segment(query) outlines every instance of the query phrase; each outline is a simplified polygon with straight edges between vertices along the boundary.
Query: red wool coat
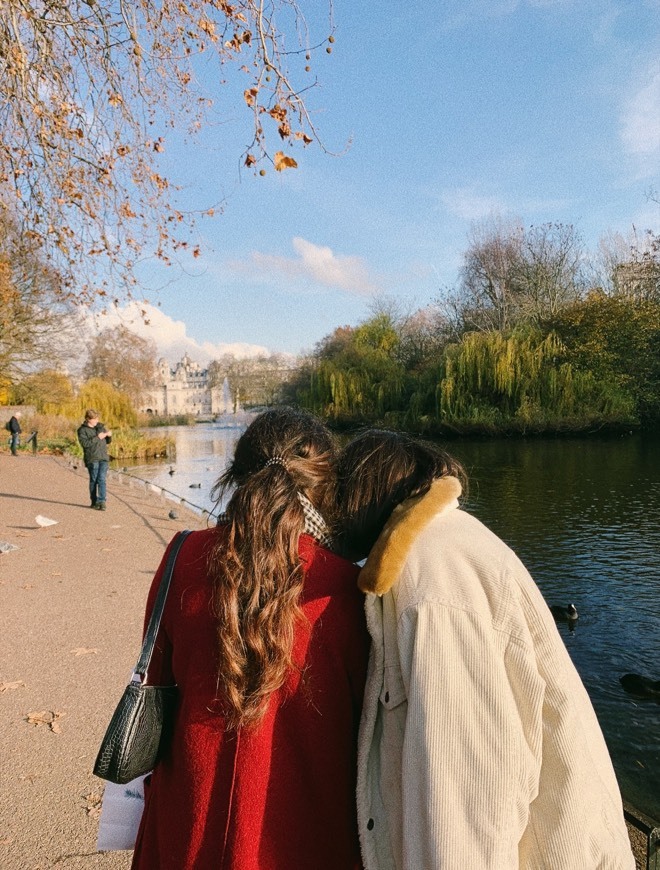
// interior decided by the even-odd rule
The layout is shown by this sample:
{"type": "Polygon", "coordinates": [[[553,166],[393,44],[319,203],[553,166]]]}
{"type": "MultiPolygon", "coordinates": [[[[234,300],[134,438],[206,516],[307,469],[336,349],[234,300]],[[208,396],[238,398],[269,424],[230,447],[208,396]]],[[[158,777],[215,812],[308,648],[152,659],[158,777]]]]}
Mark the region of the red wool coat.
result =
{"type": "MultiPolygon", "coordinates": [[[[356,746],[369,646],[356,567],[321,547],[307,534],[300,538],[300,552],[306,572],[301,605],[309,624],[298,627],[294,645],[294,660],[305,668],[304,677],[293,673],[285,687],[272,696],[266,716],[255,729],[226,733],[217,702],[215,622],[210,609],[211,590],[206,568],[208,554],[218,534],[224,534],[223,527],[192,533],[182,545],[164,612],[158,649],[154,653],[148,679],[151,684],[177,683],[179,695],[173,738],[168,752],[157,765],[146,791],[145,810],[135,846],[133,870],[221,870],[353,870],[361,867],[355,805],[356,746]]],[[[151,586],[147,607],[148,619],[164,565],[165,556],[151,586]]]]}

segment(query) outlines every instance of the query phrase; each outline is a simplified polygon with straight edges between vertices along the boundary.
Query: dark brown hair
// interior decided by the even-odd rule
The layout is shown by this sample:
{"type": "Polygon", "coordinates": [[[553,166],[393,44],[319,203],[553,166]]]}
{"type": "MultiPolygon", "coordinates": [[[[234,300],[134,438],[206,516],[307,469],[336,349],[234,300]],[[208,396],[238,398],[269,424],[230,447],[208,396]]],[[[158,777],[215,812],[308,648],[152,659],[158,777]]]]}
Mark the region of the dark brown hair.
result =
{"type": "Polygon", "coordinates": [[[339,513],[337,528],[338,545],[343,555],[355,560],[365,558],[376,541],[395,507],[409,497],[426,493],[435,479],[449,475],[456,476],[465,485],[466,476],[459,462],[435,444],[417,439],[400,432],[372,429],[363,432],[353,439],[339,454],[337,468],[337,506],[339,513]]]}
{"type": "Polygon", "coordinates": [[[334,501],[334,442],[327,428],[313,415],[286,407],[266,411],[252,422],[237,443],[233,461],[213,490],[219,500],[226,491],[233,490],[227,509],[229,525],[211,553],[209,571],[214,584],[213,601],[217,621],[218,675],[228,728],[255,724],[264,715],[269,695],[283,686],[292,667],[293,632],[301,614],[299,603],[304,577],[298,551],[299,538],[306,524],[298,493],[303,493],[324,516],[334,501]]]}

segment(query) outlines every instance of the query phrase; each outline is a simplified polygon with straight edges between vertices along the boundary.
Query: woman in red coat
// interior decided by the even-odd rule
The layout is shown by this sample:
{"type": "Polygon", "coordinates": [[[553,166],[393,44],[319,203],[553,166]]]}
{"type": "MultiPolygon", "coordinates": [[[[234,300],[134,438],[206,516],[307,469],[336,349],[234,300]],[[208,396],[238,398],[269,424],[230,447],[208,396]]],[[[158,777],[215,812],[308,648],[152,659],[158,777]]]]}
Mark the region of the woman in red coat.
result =
{"type": "MultiPolygon", "coordinates": [[[[289,409],[275,409],[258,416],[238,441],[233,462],[218,483],[218,492],[233,491],[227,510],[216,528],[189,534],[179,553],[148,678],[149,684],[177,684],[179,699],[171,742],[150,779],[132,867],[136,870],[207,870],[350,870],[361,867],[355,808],[356,744],[369,644],[355,567],[327,549],[328,539],[323,514],[331,508],[333,490],[333,445],[329,433],[315,417],[289,409]]],[[[147,607],[148,619],[166,558],[153,581],[147,607]]]]}

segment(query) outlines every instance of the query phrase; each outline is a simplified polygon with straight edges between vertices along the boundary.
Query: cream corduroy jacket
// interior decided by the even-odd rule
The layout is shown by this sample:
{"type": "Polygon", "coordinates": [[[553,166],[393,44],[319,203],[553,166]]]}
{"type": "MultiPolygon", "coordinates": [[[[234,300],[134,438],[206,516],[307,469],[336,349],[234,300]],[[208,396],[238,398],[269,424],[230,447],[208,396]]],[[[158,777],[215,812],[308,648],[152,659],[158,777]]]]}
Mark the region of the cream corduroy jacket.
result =
{"type": "Polygon", "coordinates": [[[513,552],[476,519],[458,508],[459,482],[451,477],[436,481],[426,496],[399,505],[370,555],[358,581],[367,594],[366,614],[373,642],[359,740],[357,797],[360,835],[365,870],[594,870],[635,870],[618,785],[594,710],[537,586],[513,552]]]}

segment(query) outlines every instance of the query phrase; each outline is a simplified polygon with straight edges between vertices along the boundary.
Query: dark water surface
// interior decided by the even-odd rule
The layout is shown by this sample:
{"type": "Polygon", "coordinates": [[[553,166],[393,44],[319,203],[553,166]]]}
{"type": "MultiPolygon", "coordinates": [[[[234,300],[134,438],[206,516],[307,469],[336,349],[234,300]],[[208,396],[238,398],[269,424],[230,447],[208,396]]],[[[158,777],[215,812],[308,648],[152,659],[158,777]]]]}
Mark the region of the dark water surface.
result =
{"type": "Polygon", "coordinates": [[[559,630],[590,695],[606,737],[624,796],[640,810],[660,820],[660,702],[634,698],[623,691],[618,677],[632,671],[660,681],[660,442],[634,437],[610,440],[557,440],[452,442],[449,449],[463,462],[470,476],[469,509],[511,546],[527,566],[549,604],[575,603],[579,616],[574,632],[560,624],[559,630]]]}
{"type": "MultiPolygon", "coordinates": [[[[633,436],[622,439],[454,441],[446,446],[463,462],[471,480],[467,507],[516,551],[532,574],[549,604],[575,603],[580,616],[573,632],[564,624],[558,627],[594,704],[610,750],[624,796],[639,809],[660,820],[660,702],[637,699],[625,693],[618,678],[629,671],[660,681],[660,442],[633,436]]],[[[192,427],[173,427],[170,431],[178,444],[173,476],[167,466],[138,466],[129,471],[171,491],[202,508],[211,510],[210,487],[227,464],[243,427],[203,424],[192,427]]]]}

